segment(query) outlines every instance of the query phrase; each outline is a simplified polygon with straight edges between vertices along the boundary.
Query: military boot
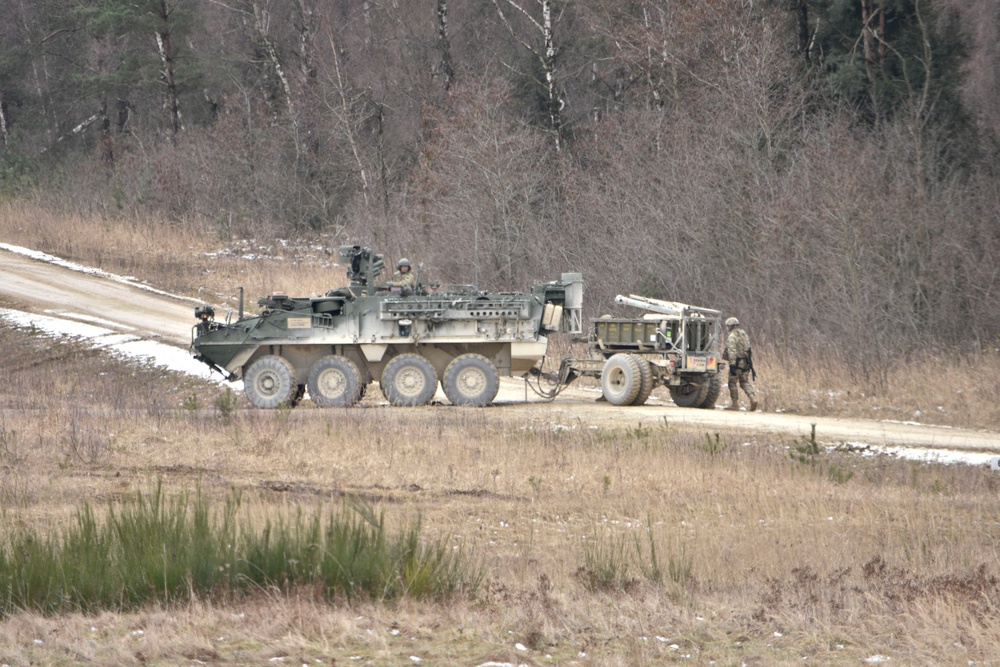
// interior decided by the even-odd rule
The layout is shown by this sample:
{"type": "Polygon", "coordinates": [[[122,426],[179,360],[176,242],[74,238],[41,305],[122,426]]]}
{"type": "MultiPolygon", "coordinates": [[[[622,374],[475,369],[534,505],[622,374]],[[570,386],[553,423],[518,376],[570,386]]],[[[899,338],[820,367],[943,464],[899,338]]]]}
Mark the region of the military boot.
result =
{"type": "Polygon", "coordinates": [[[753,397],[752,396],[750,406],[750,410],[751,412],[755,412],[758,408],[758,404],[757,400],[753,397]]]}

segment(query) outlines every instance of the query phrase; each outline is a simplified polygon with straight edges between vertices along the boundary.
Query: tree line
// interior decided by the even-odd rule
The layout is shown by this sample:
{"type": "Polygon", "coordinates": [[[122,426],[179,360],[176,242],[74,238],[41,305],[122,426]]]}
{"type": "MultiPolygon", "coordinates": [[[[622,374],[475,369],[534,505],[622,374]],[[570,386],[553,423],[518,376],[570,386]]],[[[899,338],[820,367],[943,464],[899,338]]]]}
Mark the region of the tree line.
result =
{"type": "Polygon", "coordinates": [[[876,376],[910,353],[996,345],[1000,319],[997,303],[1000,238],[997,140],[1000,135],[1000,10],[992,0],[427,0],[77,0],[11,0],[0,5],[0,197],[32,195],[47,205],[100,215],[155,214],[216,225],[220,235],[325,232],[421,260],[444,280],[507,290],[572,269],[585,273],[591,316],[609,310],[614,293],[630,292],[717,307],[739,315],[760,337],[789,352],[822,350],[876,376]]]}

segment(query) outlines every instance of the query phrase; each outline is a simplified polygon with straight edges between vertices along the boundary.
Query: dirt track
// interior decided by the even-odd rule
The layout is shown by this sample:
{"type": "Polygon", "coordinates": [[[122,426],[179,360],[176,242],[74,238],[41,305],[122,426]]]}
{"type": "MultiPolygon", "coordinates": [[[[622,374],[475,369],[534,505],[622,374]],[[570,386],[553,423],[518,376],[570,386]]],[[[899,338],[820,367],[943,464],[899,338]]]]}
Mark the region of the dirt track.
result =
{"type": "MultiPolygon", "coordinates": [[[[635,426],[661,424],[664,416],[671,425],[685,424],[708,430],[729,429],[781,433],[791,437],[808,436],[814,423],[820,442],[860,442],[872,445],[890,445],[1000,451],[1000,433],[896,423],[779,414],[735,412],[678,408],[666,401],[653,402],[642,407],[618,407],[595,402],[598,392],[571,387],[550,403],[543,402],[517,379],[503,379],[496,408],[544,415],[553,420],[579,424],[635,426]]],[[[0,304],[13,308],[74,319],[99,318],[103,326],[141,337],[147,337],[187,349],[193,319],[193,301],[169,296],[134,285],[74,270],[0,250],[0,304]]]]}

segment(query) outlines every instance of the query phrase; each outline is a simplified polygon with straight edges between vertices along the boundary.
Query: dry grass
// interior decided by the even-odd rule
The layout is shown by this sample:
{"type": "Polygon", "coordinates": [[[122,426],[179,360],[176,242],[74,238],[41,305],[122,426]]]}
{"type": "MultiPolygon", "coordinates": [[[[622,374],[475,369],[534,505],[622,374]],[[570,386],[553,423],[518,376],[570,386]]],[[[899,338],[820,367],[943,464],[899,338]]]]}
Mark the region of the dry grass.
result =
{"type": "MultiPolygon", "coordinates": [[[[280,510],[358,495],[384,509],[389,523],[422,517],[424,534],[470,547],[487,571],[487,582],[478,598],[432,604],[323,604],[307,591],[286,598],[264,590],[255,599],[214,606],[195,599],[178,608],[51,618],[22,613],[0,623],[0,661],[9,664],[261,664],[278,657],[291,664],[411,664],[410,655],[428,664],[713,664],[855,664],[875,654],[890,656],[895,664],[990,664],[1000,640],[997,538],[1000,480],[986,468],[940,466],[825,452],[813,455],[804,441],[750,433],[680,430],[667,422],[617,429],[593,428],[556,401],[546,407],[514,405],[476,410],[440,406],[414,409],[382,407],[376,390],[356,409],[259,412],[241,406],[227,419],[213,406],[223,391],[213,385],[110,359],[103,354],[0,326],[0,346],[18,352],[0,359],[0,501],[5,529],[22,523],[41,528],[66,522],[85,499],[101,506],[161,482],[168,494],[196,487],[220,499],[234,486],[265,507],[280,510]]],[[[816,413],[912,419],[915,409],[944,422],[983,427],[996,412],[987,397],[1000,395],[997,355],[986,354],[938,370],[938,401],[926,396],[926,365],[900,370],[883,397],[810,392],[850,384],[836,364],[802,364],[759,356],[765,407],[816,413]]],[[[124,228],[107,236],[164,261],[145,260],[130,273],[179,285],[217,284],[221,276],[262,283],[277,278],[305,286],[328,270],[316,265],[228,259],[206,259],[202,253],[218,244],[209,235],[167,236],[143,246],[143,232],[124,228]]],[[[99,249],[90,239],[61,247],[54,231],[12,231],[10,215],[0,216],[0,239],[95,264],[99,249]]],[[[129,254],[110,243],[102,268],[116,271],[129,254]]]]}
{"type": "Polygon", "coordinates": [[[488,571],[481,596],[436,606],[406,602],[398,606],[322,604],[307,592],[289,599],[262,591],[260,598],[217,607],[193,600],[182,609],[50,619],[22,613],[0,625],[0,655],[7,664],[52,663],[67,655],[92,664],[170,664],[182,659],[221,663],[264,662],[274,657],[329,664],[362,655],[373,664],[402,664],[413,654],[432,664],[479,664],[488,660],[535,663],[643,664],[716,660],[717,664],[799,664],[804,656],[824,664],[853,664],[874,654],[891,655],[896,663],[964,664],[987,659],[1000,640],[996,547],[999,480],[987,469],[944,467],[832,453],[798,457],[808,443],[749,434],[679,431],[666,422],[615,430],[592,428],[555,403],[546,407],[513,405],[479,410],[435,406],[411,410],[384,407],[371,398],[355,409],[260,412],[241,407],[227,421],[211,406],[221,390],[147,368],[136,368],[68,344],[53,356],[45,339],[2,328],[0,344],[26,350],[17,366],[6,360],[4,371],[22,390],[2,396],[1,473],[5,524],[58,525],[86,499],[101,505],[163,482],[168,493],[199,487],[220,498],[234,486],[263,507],[286,508],[360,496],[384,509],[390,522],[422,517],[425,536],[469,546],[488,571]],[[588,553],[605,565],[616,547],[624,554],[612,578],[596,586],[588,553]]]}
{"type": "Polygon", "coordinates": [[[787,358],[764,346],[757,364],[762,392],[762,406],[768,411],[913,422],[969,428],[994,429],[1000,420],[1000,349],[970,350],[966,355],[915,355],[915,359],[896,364],[889,373],[884,387],[859,381],[850,367],[839,361],[814,357],[806,359],[787,358]]]}
{"type": "Polygon", "coordinates": [[[66,215],[20,202],[0,203],[0,241],[23,246],[120,275],[132,276],[166,290],[216,303],[226,300],[233,306],[237,287],[244,285],[249,303],[255,302],[257,296],[277,292],[315,295],[347,283],[343,268],[337,265],[337,246],[354,241],[321,236],[291,241],[277,238],[257,239],[224,233],[207,221],[176,222],[157,218],[142,219],[130,218],[112,219],[66,215]]]}

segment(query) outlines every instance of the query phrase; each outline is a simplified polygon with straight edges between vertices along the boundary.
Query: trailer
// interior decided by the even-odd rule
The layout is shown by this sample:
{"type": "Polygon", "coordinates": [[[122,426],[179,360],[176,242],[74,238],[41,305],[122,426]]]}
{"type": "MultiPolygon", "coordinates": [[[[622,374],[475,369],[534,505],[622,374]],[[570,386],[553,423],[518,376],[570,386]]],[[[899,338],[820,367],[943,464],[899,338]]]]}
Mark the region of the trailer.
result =
{"type": "Polygon", "coordinates": [[[681,407],[712,409],[721,391],[721,374],[725,366],[722,356],[723,338],[723,320],[721,311],[696,306],[635,295],[618,295],[614,302],[648,311],[639,318],[602,317],[591,321],[587,337],[588,356],[583,358],[566,357],[555,373],[544,373],[538,365],[529,372],[529,384],[539,395],[549,399],[555,398],[564,388],[581,376],[599,379],[604,400],[616,406],[643,405],[657,386],[666,386],[675,404],[681,407]]]}

